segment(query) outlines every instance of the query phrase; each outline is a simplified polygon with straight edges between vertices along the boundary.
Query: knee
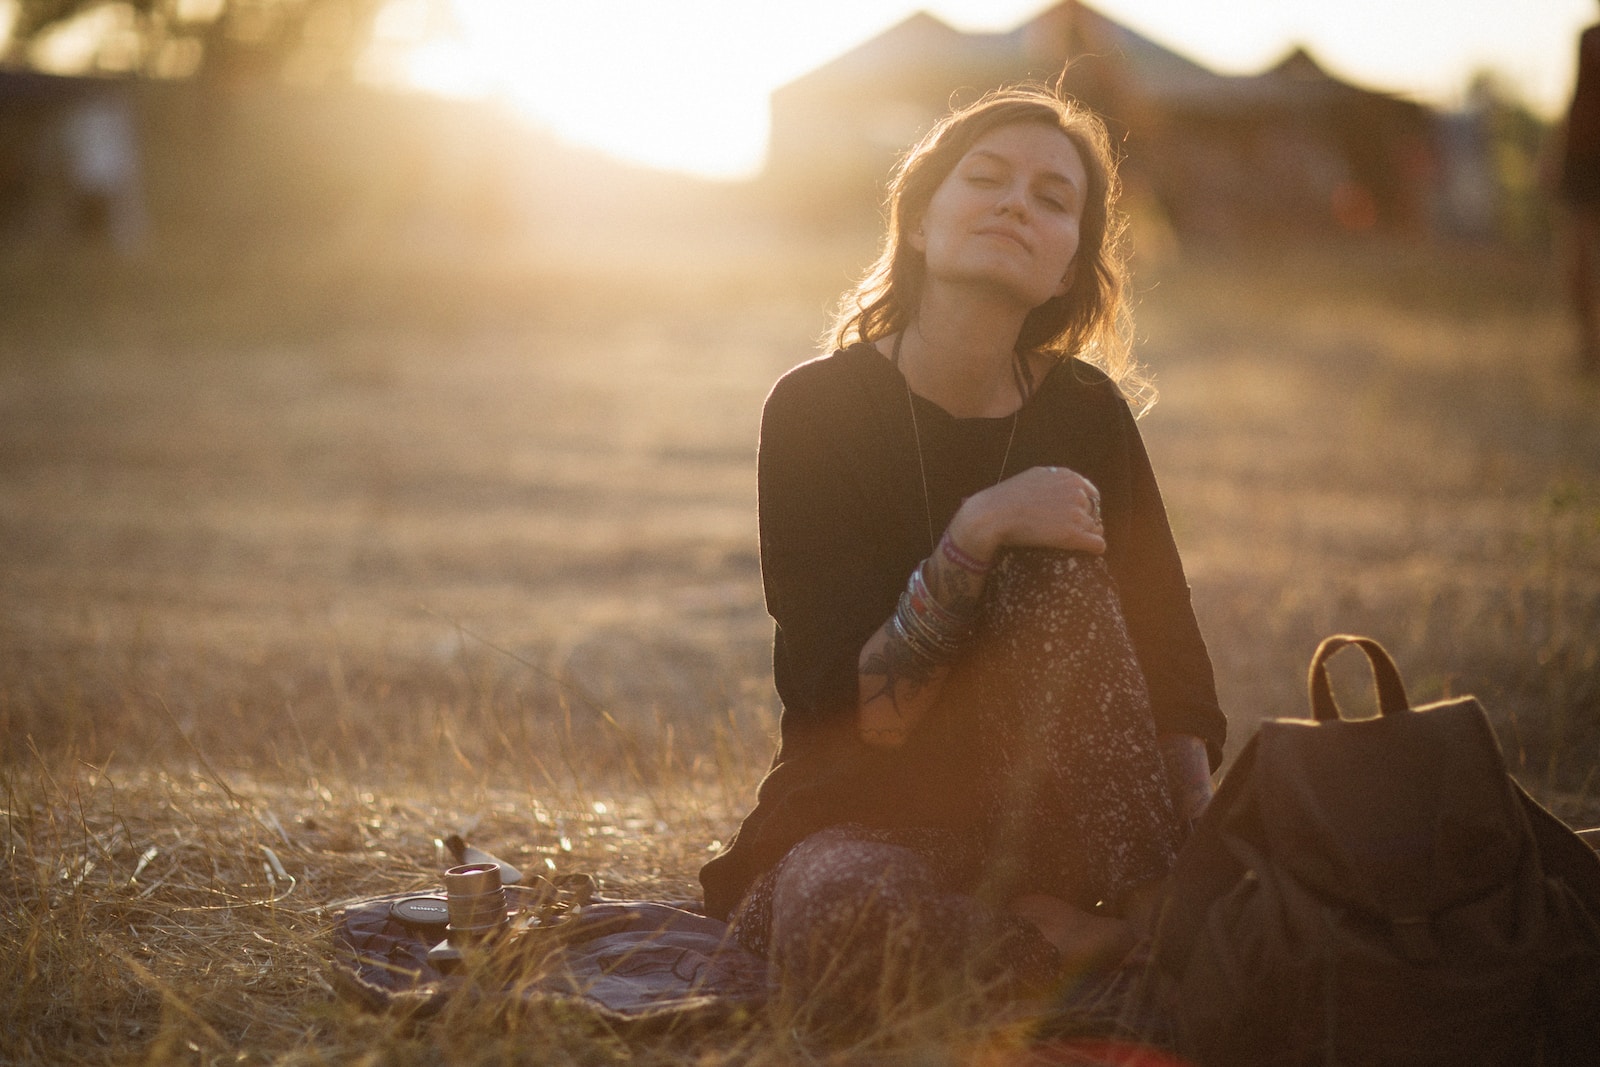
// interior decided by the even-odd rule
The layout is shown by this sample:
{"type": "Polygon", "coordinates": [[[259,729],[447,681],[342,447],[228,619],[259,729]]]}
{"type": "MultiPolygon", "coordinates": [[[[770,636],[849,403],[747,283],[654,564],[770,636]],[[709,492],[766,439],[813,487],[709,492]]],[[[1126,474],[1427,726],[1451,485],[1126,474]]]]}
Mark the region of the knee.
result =
{"type": "Polygon", "coordinates": [[[935,876],[930,862],[913,849],[832,835],[806,839],[790,853],[778,877],[774,895],[770,955],[786,995],[797,997],[809,1026],[866,1034],[883,1020],[947,999],[961,974],[946,942],[962,943],[962,931],[940,928],[935,876]]]}
{"type": "Polygon", "coordinates": [[[991,624],[1004,631],[1042,634],[1080,628],[1086,620],[1120,618],[1121,608],[1114,581],[1102,557],[1048,550],[1022,550],[1005,553],[991,580],[988,603],[991,624]]]}
{"type": "Polygon", "coordinates": [[[887,947],[902,926],[910,926],[922,902],[933,893],[932,876],[926,861],[916,852],[902,847],[857,840],[825,831],[798,844],[785,859],[774,889],[771,928],[773,957],[786,969],[811,970],[808,960],[831,955],[843,945],[887,947]]]}
{"type": "Polygon", "coordinates": [[[783,862],[774,887],[774,919],[783,914],[826,912],[845,915],[860,914],[881,902],[911,898],[925,889],[931,875],[922,856],[905,847],[857,839],[836,828],[815,833],[794,847],[783,862]]]}

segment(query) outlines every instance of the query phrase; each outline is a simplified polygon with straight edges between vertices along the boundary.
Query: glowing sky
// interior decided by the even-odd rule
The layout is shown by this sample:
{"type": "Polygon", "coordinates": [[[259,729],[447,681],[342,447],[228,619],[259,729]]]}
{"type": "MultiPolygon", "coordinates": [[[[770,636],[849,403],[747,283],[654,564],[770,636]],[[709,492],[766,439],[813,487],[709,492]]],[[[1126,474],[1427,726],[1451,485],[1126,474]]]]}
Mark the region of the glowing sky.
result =
{"type": "MultiPolygon", "coordinates": [[[[408,75],[414,83],[446,92],[501,95],[568,138],[641,162],[720,176],[749,174],[759,167],[764,150],[769,92],[921,8],[964,30],[1007,30],[1051,5],[1049,0],[629,0],[446,0],[454,10],[453,27],[434,17],[435,39],[409,52],[408,75]]],[[[1436,104],[1454,103],[1473,70],[1493,68],[1541,113],[1556,114],[1570,89],[1577,31],[1600,18],[1600,5],[1590,0],[1101,0],[1093,7],[1223,73],[1257,72],[1297,43],[1305,43],[1334,73],[1370,87],[1409,93],[1436,104]]],[[[408,6],[421,13],[431,0],[399,0],[396,27],[408,6]]]]}

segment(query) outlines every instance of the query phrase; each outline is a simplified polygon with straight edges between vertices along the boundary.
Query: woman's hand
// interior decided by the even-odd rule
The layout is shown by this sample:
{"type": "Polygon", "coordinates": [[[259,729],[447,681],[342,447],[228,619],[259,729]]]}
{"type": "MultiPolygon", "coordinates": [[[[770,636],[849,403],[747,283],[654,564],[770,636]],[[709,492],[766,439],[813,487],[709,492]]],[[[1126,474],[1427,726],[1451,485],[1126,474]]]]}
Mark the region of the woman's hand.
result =
{"type": "Polygon", "coordinates": [[[1032,467],[966,499],[951,522],[949,533],[959,545],[980,559],[989,561],[1003,547],[1053,548],[1101,554],[1106,550],[1098,489],[1081,475],[1065,467],[1032,467]]]}
{"type": "MultiPolygon", "coordinates": [[[[928,596],[950,617],[969,620],[976,613],[990,563],[1001,547],[1040,547],[1103,553],[1105,548],[1098,490],[1081,475],[1062,467],[1033,467],[965,500],[921,572],[928,596]]],[[[939,697],[949,664],[912,646],[891,618],[866,642],[858,658],[858,735],[869,745],[889,747],[900,745],[939,697]]]]}

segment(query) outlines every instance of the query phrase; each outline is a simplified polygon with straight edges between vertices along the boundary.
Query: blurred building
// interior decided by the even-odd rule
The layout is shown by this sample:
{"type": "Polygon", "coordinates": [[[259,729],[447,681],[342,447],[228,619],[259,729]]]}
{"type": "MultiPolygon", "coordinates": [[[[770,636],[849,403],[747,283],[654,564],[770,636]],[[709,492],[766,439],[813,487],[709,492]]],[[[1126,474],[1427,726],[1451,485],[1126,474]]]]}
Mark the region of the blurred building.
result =
{"type": "Polygon", "coordinates": [[[772,136],[766,180],[784,200],[812,219],[847,218],[861,204],[876,204],[892,163],[954,103],[968,103],[990,88],[1027,79],[1055,82],[1102,114],[1125,153],[1124,176],[1135,210],[1157,214],[1181,237],[1240,237],[1368,231],[1422,236],[1432,230],[1438,163],[1433,112],[1420,104],[1334,78],[1301,48],[1259,75],[1222,76],[1075,0],[1066,0],[1007,33],[965,33],[921,12],[773,93],[772,136]]]}

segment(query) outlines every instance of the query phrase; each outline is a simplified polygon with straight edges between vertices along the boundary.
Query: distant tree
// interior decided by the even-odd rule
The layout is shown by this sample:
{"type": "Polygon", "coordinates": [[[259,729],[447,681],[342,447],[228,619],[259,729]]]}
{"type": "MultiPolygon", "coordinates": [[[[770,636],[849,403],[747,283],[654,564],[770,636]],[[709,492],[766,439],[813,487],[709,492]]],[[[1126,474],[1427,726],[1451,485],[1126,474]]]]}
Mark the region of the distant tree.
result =
{"type": "Polygon", "coordinates": [[[150,76],[198,76],[226,78],[267,78],[316,83],[351,80],[371,39],[375,21],[389,0],[58,0],[14,0],[15,18],[3,52],[10,63],[28,64],[34,45],[78,19],[104,31],[104,38],[91,57],[90,67],[150,76]]]}

